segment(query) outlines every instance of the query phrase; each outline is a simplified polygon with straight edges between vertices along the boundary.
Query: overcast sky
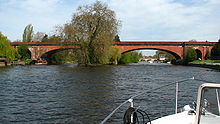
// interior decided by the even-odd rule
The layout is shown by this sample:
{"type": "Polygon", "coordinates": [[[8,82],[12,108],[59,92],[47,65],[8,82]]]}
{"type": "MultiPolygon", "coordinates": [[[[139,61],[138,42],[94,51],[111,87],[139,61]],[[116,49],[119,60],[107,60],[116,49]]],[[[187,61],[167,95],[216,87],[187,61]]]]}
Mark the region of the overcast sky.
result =
{"type": "MultiPolygon", "coordinates": [[[[122,21],[122,26],[120,30],[120,36],[121,40],[169,40],[178,41],[182,40],[187,41],[193,39],[200,40],[217,41],[220,37],[220,0],[101,0],[109,5],[110,9],[114,10],[118,19],[122,21]]],[[[44,32],[48,34],[52,34],[55,26],[58,25],[62,25],[69,21],[70,21],[72,14],[76,12],[76,8],[80,5],[92,4],[96,0],[0,0],[0,31],[5,35],[12,41],[20,39],[21,41],[24,28],[29,24],[32,24],[34,28],[34,32],[44,32]]]]}

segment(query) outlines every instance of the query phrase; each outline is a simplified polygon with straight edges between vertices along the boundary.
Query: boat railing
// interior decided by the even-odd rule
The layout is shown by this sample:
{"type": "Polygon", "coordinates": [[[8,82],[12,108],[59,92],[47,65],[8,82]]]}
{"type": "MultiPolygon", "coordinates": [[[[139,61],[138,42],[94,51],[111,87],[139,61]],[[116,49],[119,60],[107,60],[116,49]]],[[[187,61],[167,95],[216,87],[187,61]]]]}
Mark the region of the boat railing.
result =
{"type": "Polygon", "coordinates": [[[131,97],[125,101],[123,102],[117,107],[107,116],[106,115],[105,119],[100,122],[100,124],[103,124],[107,122],[116,112],[118,110],[123,106],[128,103],[130,103],[130,107],[133,107],[134,105],[134,99],[145,94],[153,92],[169,86],[176,85],[176,96],[175,100],[176,98],[175,103],[175,113],[179,112],[178,111],[178,96],[179,88],[179,84],[186,82],[190,80],[194,80],[204,82],[211,83],[215,83],[213,82],[212,82],[200,79],[197,79],[193,77],[191,78],[189,78],[180,80],[166,84],[152,89],[142,92],[139,93],[131,97]]]}

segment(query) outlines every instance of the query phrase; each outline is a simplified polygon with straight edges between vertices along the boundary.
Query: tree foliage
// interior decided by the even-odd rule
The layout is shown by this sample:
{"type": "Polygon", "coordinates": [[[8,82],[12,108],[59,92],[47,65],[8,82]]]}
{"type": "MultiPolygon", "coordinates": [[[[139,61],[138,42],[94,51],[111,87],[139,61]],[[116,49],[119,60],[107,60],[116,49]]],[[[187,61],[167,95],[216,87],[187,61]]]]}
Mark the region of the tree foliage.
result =
{"type": "Polygon", "coordinates": [[[23,44],[18,48],[18,52],[20,56],[19,60],[20,59],[23,60],[30,59],[31,56],[30,55],[29,50],[27,44],[23,43],[25,44],[23,44]]]}
{"type": "Polygon", "coordinates": [[[116,35],[113,41],[116,42],[121,42],[120,39],[119,35],[116,35]]]}
{"type": "Polygon", "coordinates": [[[42,39],[41,42],[48,42],[49,40],[48,36],[49,35],[45,34],[42,39]]]}
{"type": "Polygon", "coordinates": [[[45,35],[45,33],[41,32],[37,32],[37,33],[33,35],[32,41],[37,42],[41,42],[45,35]]]}
{"type": "Polygon", "coordinates": [[[14,60],[16,58],[17,54],[16,50],[15,49],[11,47],[10,42],[7,38],[8,37],[5,37],[0,31],[0,57],[6,58],[10,60],[14,60]]]}
{"type": "Polygon", "coordinates": [[[33,34],[33,26],[30,24],[26,26],[24,30],[23,37],[23,42],[32,42],[33,34]]]}
{"type": "Polygon", "coordinates": [[[109,59],[112,41],[113,41],[115,35],[117,34],[118,30],[119,23],[116,18],[115,13],[114,11],[110,10],[108,6],[107,5],[100,2],[101,1],[96,1],[94,4],[82,6],[78,7],[77,11],[73,16],[71,22],[64,25],[62,35],[66,42],[67,41],[73,41],[78,43],[80,47],[79,51],[78,52],[78,62],[86,65],[91,64],[104,64],[109,63],[109,59]]]}
{"type": "Polygon", "coordinates": [[[48,64],[58,64],[71,63],[75,63],[76,53],[75,55],[75,50],[71,49],[67,49],[69,50],[64,50],[53,53],[46,56],[45,57],[47,60],[48,64]]]}
{"type": "Polygon", "coordinates": [[[220,38],[218,42],[218,43],[215,44],[211,51],[212,60],[213,59],[220,59],[220,38]]]}
{"type": "Polygon", "coordinates": [[[61,42],[63,40],[62,37],[56,35],[48,36],[46,33],[42,39],[42,42],[61,42]]]}
{"type": "Polygon", "coordinates": [[[110,55],[111,53],[110,58],[110,64],[112,64],[117,65],[119,60],[120,60],[121,56],[121,55],[120,51],[119,53],[120,49],[119,47],[112,46],[111,49],[110,55]]]}
{"type": "Polygon", "coordinates": [[[130,52],[129,52],[122,54],[121,58],[119,62],[120,64],[124,64],[135,63],[139,62],[140,58],[142,58],[142,55],[137,52],[132,52],[134,51],[130,52]]]}
{"type": "Polygon", "coordinates": [[[197,40],[193,39],[191,40],[188,41],[190,42],[197,42],[197,40]]]}
{"type": "Polygon", "coordinates": [[[63,64],[65,62],[64,57],[65,57],[65,53],[62,51],[60,52],[58,52],[51,55],[47,57],[48,64],[63,64]]]}
{"type": "Polygon", "coordinates": [[[185,58],[186,63],[191,62],[194,60],[196,60],[197,56],[197,54],[195,50],[193,48],[189,47],[187,50],[187,52],[185,58]]]}
{"type": "Polygon", "coordinates": [[[211,52],[209,51],[208,50],[205,56],[205,59],[212,59],[211,52]]]}

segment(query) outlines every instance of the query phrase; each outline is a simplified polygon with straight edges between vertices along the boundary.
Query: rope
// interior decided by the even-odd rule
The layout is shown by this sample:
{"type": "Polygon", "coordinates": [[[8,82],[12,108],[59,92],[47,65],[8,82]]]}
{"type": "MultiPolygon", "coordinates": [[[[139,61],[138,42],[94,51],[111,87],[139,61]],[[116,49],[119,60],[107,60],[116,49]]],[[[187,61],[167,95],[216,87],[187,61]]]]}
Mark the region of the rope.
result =
{"type": "Polygon", "coordinates": [[[150,124],[151,124],[151,120],[148,114],[148,113],[145,112],[145,111],[138,109],[137,112],[138,112],[142,115],[143,119],[143,123],[145,123],[144,118],[144,114],[143,116],[142,111],[147,117],[150,124]]]}

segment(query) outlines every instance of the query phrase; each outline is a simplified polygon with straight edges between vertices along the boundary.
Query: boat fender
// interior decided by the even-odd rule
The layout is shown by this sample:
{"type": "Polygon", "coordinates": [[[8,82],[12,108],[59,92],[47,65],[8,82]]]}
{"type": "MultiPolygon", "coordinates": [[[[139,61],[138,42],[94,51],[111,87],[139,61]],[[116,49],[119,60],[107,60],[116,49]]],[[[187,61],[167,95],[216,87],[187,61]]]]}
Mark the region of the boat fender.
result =
{"type": "Polygon", "coordinates": [[[124,120],[124,124],[132,124],[136,124],[137,116],[136,109],[132,107],[129,107],[126,111],[124,115],[123,122],[124,120]],[[133,122],[133,123],[131,121],[131,117],[133,113],[133,120],[132,118],[133,122]]]}

